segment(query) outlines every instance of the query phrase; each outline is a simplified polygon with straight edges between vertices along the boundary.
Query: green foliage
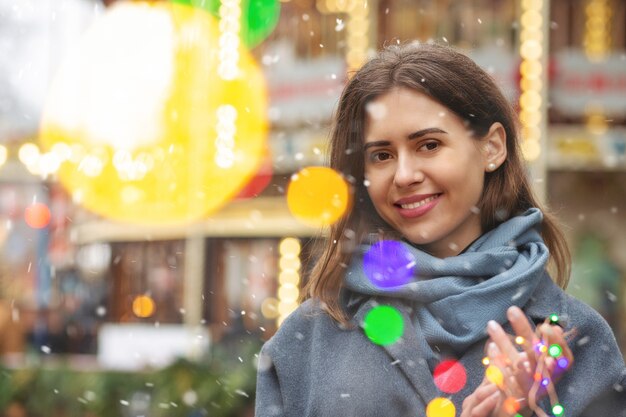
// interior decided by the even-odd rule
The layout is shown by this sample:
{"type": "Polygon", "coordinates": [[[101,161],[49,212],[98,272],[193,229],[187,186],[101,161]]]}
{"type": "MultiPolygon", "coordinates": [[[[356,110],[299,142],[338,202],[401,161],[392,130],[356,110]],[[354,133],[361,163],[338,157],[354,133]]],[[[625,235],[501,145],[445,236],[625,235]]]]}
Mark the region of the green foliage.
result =
{"type": "Polygon", "coordinates": [[[209,357],[201,361],[192,361],[180,359],[165,369],[132,373],[126,372],[100,371],[71,369],[66,365],[51,367],[31,366],[19,369],[0,368],[0,410],[6,410],[12,404],[18,404],[26,410],[29,416],[76,417],[133,417],[141,414],[152,417],[198,417],[203,416],[228,417],[241,416],[253,408],[256,377],[256,354],[261,346],[260,341],[241,339],[228,346],[218,346],[212,349],[209,357]]]}

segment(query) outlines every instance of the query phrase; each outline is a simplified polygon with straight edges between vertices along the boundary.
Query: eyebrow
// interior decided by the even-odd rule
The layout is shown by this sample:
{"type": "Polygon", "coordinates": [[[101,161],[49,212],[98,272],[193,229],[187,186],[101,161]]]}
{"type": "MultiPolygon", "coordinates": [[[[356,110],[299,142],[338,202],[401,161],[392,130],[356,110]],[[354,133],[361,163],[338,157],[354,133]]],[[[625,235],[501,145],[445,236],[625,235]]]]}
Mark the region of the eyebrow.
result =
{"type": "MultiPolygon", "coordinates": [[[[410,133],[407,137],[408,140],[413,140],[432,133],[440,133],[445,134],[449,133],[437,127],[431,127],[433,128],[428,128],[420,130],[410,133]]],[[[390,142],[385,140],[381,140],[379,141],[369,142],[364,144],[363,149],[364,151],[372,147],[381,146],[386,146],[390,144],[390,142]]]]}

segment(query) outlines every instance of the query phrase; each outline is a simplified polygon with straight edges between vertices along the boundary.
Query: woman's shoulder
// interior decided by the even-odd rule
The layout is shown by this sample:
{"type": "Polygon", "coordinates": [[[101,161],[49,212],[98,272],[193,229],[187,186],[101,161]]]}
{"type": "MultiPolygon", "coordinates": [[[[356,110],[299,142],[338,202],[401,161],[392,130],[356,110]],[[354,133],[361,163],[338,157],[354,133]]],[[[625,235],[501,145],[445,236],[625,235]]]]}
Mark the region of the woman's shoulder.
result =
{"type": "Polygon", "coordinates": [[[311,299],[306,300],[293,311],[281,324],[277,331],[266,343],[265,350],[278,349],[282,346],[291,345],[296,341],[310,340],[314,336],[322,334],[329,335],[329,334],[342,331],[341,326],[331,318],[324,308],[323,303],[316,299],[311,299]]]}
{"type": "Polygon", "coordinates": [[[599,333],[604,333],[613,337],[613,332],[604,318],[593,308],[587,304],[569,294],[563,289],[556,285],[547,273],[534,293],[530,305],[530,309],[534,314],[543,318],[547,317],[553,313],[558,314],[562,324],[567,328],[587,328],[592,329],[599,333]]]}

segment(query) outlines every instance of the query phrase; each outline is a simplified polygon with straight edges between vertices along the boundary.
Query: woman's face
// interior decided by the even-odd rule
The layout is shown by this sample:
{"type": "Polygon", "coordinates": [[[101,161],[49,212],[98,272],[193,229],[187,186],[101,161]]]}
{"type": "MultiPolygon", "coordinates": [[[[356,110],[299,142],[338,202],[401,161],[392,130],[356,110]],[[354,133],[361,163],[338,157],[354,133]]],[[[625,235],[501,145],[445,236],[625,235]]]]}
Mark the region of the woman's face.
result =
{"type": "Polygon", "coordinates": [[[365,177],[368,182],[368,193],[376,210],[385,221],[407,239],[431,254],[440,258],[456,255],[481,234],[480,218],[477,208],[483,189],[485,171],[490,160],[482,142],[473,138],[461,119],[447,108],[424,94],[407,88],[397,88],[379,97],[368,105],[368,115],[364,144],[365,166],[365,177]]]}

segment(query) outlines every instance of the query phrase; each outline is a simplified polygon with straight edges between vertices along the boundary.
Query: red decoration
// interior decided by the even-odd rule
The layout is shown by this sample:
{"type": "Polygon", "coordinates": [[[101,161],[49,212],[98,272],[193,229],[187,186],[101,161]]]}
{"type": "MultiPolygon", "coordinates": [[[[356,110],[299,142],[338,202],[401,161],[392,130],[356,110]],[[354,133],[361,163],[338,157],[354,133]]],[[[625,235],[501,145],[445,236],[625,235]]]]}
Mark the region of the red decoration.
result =
{"type": "Polygon", "coordinates": [[[270,183],[273,175],[272,162],[270,158],[266,158],[259,168],[256,174],[240,192],[235,199],[247,199],[257,197],[270,183]]]}
{"type": "Polygon", "coordinates": [[[434,381],[435,384],[442,392],[451,394],[460,391],[466,384],[467,377],[465,368],[461,363],[455,360],[444,360],[437,365],[433,373],[434,381]]]}

